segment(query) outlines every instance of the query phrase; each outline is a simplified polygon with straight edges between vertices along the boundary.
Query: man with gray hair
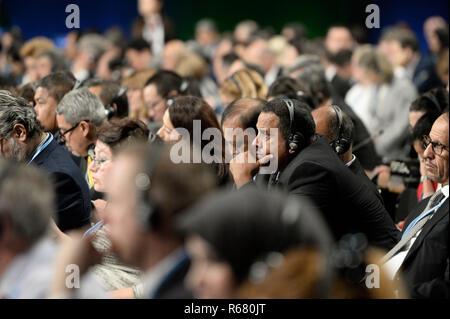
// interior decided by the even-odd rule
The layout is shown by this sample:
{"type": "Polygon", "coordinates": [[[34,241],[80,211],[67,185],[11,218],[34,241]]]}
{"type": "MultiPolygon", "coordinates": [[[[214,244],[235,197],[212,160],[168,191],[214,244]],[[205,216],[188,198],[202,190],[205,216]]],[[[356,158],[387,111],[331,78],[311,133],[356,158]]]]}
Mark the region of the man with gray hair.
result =
{"type": "MultiPolygon", "coordinates": [[[[89,190],[79,170],[66,150],[56,142],[52,134],[44,132],[36,117],[36,113],[32,106],[24,99],[13,95],[8,91],[0,90],[0,149],[2,157],[20,162],[37,166],[49,173],[53,181],[56,197],[57,216],[55,221],[60,230],[64,232],[69,230],[76,229],[89,225],[91,209],[89,190]]],[[[28,194],[25,198],[32,195],[28,194]]]]}
{"type": "Polygon", "coordinates": [[[0,159],[0,299],[46,298],[54,270],[52,266],[56,250],[56,245],[47,235],[54,210],[54,196],[51,182],[45,174],[35,167],[0,159]]]}
{"type": "Polygon", "coordinates": [[[86,174],[86,180],[91,187],[93,182],[88,168],[92,159],[89,153],[93,151],[94,145],[97,139],[97,127],[101,125],[105,119],[106,115],[105,109],[98,97],[87,88],[81,88],[72,91],[65,95],[58,105],[56,111],[56,116],[59,129],[59,134],[61,141],[65,143],[68,149],[75,155],[85,159],[80,165],[81,171],[86,174]]]}

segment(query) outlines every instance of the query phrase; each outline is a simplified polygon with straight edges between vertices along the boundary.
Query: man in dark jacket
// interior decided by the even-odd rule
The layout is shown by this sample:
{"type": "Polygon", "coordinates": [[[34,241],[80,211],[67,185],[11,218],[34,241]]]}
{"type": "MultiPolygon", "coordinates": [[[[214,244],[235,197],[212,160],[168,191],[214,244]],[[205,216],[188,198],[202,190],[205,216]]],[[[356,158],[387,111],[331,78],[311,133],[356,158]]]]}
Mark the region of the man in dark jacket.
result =
{"type": "Polygon", "coordinates": [[[57,143],[51,133],[44,133],[42,128],[36,118],[36,111],[24,99],[16,97],[6,91],[0,91],[0,138],[2,156],[21,162],[38,166],[49,173],[54,185],[56,197],[57,216],[55,222],[62,232],[88,226],[90,221],[91,207],[88,188],[80,171],[71,158],[68,152],[57,143]]]}
{"type": "Polygon", "coordinates": [[[254,143],[256,147],[256,163],[245,159],[249,152],[238,155],[229,165],[238,189],[251,183],[254,176],[260,167],[267,162],[272,166],[271,159],[278,165],[269,182],[269,187],[280,187],[292,194],[309,197],[312,201],[321,211],[331,230],[337,239],[348,233],[363,232],[367,237],[370,244],[389,249],[393,247],[397,241],[399,233],[390,217],[376,196],[349,170],[345,166],[330,147],[327,139],[323,136],[315,134],[315,123],[310,113],[295,100],[276,99],[266,104],[258,119],[258,134],[254,143]]]}

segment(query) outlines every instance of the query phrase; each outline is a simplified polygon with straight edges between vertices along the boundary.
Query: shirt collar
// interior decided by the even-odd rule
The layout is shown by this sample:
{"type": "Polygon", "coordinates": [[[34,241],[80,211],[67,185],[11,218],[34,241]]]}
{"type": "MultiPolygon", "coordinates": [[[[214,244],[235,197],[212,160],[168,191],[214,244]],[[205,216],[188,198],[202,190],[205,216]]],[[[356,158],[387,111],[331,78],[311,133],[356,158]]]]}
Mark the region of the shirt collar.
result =
{"type": "Polygon", "coordinates": [[[444,194],[445,198],[448,198],[449,196],[449,185],[445,185],[447,186],[443,186],[441,189],[442,193],[444,194]]]}
{"type": "Polygon", "coordinates": [[[352,155],[352,159],[348,162],[345,164],[345,166],[350,167],[356,159],[356,157],[353,153],[352,155]]]}

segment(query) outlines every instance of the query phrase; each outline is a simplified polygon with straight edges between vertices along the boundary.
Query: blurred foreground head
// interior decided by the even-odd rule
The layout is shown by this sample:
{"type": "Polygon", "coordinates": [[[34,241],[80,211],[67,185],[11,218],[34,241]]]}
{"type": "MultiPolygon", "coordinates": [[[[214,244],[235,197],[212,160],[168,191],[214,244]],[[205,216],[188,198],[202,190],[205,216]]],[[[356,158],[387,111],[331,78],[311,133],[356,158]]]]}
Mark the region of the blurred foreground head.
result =
{"type": "Polygon", "coordinates": [[[169,253],[182,246],[182,240],[174,230],[173,222],[174,216],[193,204],[215,187],[215,178],[209,167],[202,164],[176,164],[170,159],[170,146],[152,143],[152,145],[138,144],[126,147],[115,158],[113,167],[107,181],[110,190],[107,195],[108,206],[105,222],[109,225],[111,242],[116,253],[125,262],[146,269],[156,264],[169,253]]]}

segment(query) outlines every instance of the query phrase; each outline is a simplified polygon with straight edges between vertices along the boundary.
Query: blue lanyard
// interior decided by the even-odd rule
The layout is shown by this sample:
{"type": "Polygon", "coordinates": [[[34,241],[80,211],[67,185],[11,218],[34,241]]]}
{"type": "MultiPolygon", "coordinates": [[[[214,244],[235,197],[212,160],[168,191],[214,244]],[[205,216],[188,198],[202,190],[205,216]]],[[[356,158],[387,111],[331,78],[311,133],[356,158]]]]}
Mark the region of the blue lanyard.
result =
{"type": "Polygon", "coordinates": [[[35,153],[32,158],[27,165],[31,164],[36,157],[53,141],[53,136],[50,132],[49,135],[49,136],[46,141],[35,153]]]}
{"type": "Polygon", "coordinates": [[[403,232],[402,238],[406,235],[409,230],[422,219],[436,210],[445,202],[445,197],[440,203],[427,211],[423,213],[414,219],[411,223],[407,228],[404,233],[403,232]]]}

